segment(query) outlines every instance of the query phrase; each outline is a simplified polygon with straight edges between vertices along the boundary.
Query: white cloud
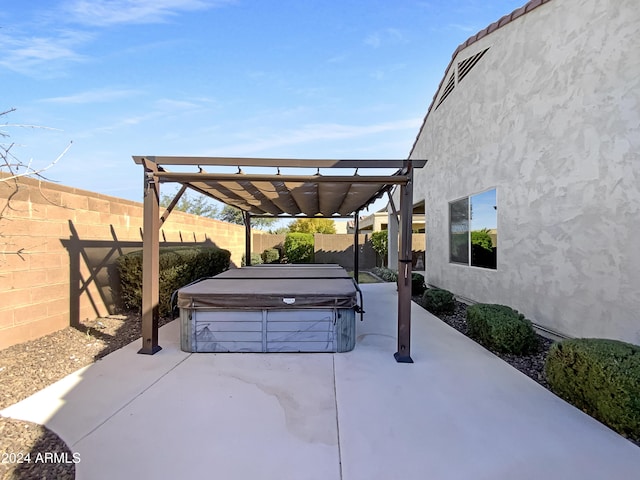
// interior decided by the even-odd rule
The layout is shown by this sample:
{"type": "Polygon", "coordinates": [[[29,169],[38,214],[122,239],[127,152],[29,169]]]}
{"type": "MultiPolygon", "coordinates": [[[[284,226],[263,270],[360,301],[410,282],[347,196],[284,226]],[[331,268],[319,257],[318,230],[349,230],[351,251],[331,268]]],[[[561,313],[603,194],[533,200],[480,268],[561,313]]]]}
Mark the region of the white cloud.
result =
{"type": "Polygon", "coordinates": [[[160,110],[164,112],[174,112],[188,110],[198,109],[202,106],[190,101],[167,99],[160,99],[155,102],[155,107],[160,110]]]}
{"type": "Polygon", "coordinates": [[[29,36],[16,33],[10,35],[0,34],[0,42],[3,46],[4,51],[0,61],[0,65],[10,70],[23,74],[47,76],[59,70],[69,62],[76,62],[84,60],[84,57],[76,52],[75,48],[89,40],[92,36],[87,33],[64,30],[57,32],[53,31],[49,36],[29,36]],[[41,69],[43,65],[49,65],[46,70],[41,69]]]}
{"type": "Polygon", "coordinates": [[[383,45],[390,44],[398,44],[408,42],[405,36],[400,30],[393,28],[388,28],[375,32],[367,36],[364,41],[365,44],[374,48],[378,48],[383,45]]]}
{"type": "Polygon", "coordinates": [[[105,88],[103,89],[99,89],[76,93],[72,95],[42,99],[41,102],[61,104],[81,104],[102,103],[129,97],[139,94],[139,91],[130,89],[121,89],[105,88]]]}
{"type": "Polygon", "coordinates": [[[119,24],[140,24],[165,22],[168,18],[185,11],[195,11],[204,10],[232,3],[232,0],[73,0],[65,8],[73,20],[81,24],[95,26],[107,26],[119,24]]]}
{"type": "Polygon", "coordinates": [[[250,139],[246,139],[241,145],[231,145],[216,149],[220,151],[226,151],[239,152],[244,155],[267,150],[274,148],[319,141],[339,140],[348,139],[398,130],[408,130],[417,131],[422,121],[421,117],[369,125],[347,125],[330,123],[305,125],[298,129],[281,132],[267,138],[255,140],[256,136],[255,131],[250,139]]]}
{"type": "Polygon", "coordinates": [[[478,28],[472,25],[454,24],[450,24],[447,26],[451,29],[459,30],[465,32],[473,32],[478,31],[478,28]]]}

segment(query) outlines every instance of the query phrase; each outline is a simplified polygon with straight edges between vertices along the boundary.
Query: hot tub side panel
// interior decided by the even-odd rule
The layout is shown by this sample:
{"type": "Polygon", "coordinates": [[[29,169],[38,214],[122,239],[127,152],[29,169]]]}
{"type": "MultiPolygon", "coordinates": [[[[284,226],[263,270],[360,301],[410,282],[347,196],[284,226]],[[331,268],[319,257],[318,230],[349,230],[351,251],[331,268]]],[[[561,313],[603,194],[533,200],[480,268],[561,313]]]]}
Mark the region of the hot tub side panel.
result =
{"type": "Polygon", "coordinates": [[[278,310],[240,310],[218,309],[197,310],[181,308],[181,347],[183,351],[190,352],[340,352],[353,350],[355,344],[355,313],[353,309],[300,309],[278,310]]]}

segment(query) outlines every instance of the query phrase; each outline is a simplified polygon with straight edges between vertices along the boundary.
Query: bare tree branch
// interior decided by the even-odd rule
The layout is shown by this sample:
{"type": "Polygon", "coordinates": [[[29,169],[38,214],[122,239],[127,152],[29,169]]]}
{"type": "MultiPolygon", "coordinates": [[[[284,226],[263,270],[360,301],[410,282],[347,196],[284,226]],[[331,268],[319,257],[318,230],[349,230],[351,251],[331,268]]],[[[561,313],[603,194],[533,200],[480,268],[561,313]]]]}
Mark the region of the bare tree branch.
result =
{"type": "MultiPolygon", "coordinates": [[[[12,143],[0,144],[0,171],[9,174],[0,178],[0,185],[10,185],[11,190],[6,196],[4,204],[0,209],[0,221],[9,219],[5,217],[6,210],[15,210],[11,205],[11,201],[19,191],[19,179],[23,177],[35,177],[43,180],[47,180],[43,173],[50,169],[59,162],[70,149],[73,142],[69,143],[62,153],[46,166],[39,168],[33,166],[33,158],[26,163],[17,157],[12,151],[16,145],[13,141],[12,143]]],[[[6,241],[0,243],[3,248],[1,253],[3,258],[7,255],[16,255],[24,261],[26,255],[31,253],[24,247],[18,248],[13,244],[6,241]],[[7,247],[11,247],[11,251],[7,251],[7,247]]],[[[53,130],[59,130],[54,128],[25,124],[11,124],[5,123],[0,133],[0,138],[9,138],[10,134],[6,131],[6,127],[19,128],[53,130]]],[[[0,117],[7,115],[15,111],[15,107],[10,109],[0,112],[0,117]]],[[[6,238],[7,236],[0,231],[0,237],[6,238]]]]}

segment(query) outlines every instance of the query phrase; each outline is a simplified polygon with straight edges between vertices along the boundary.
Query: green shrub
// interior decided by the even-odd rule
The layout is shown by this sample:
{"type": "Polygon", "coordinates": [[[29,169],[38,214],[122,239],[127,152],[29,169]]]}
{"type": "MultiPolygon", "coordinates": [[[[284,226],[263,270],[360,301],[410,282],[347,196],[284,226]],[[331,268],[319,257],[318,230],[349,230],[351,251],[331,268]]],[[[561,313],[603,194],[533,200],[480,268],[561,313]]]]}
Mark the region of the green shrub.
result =
{"type": "MultiPolygon", "coordinates": [[[[261,255],[257,253],[252,252],[251,255],[251,265],[258,265],[263,263],[263,260],[261,255]]],[[[241,265],[242,267],[246,266],[246,254],[243,254],[242,257],[241,261],[241,265]]]]}
{"type": "Polygon", "coordinates": [[[314,238],[313,234],[307,233],[296,233],[288,233],[285,238],[284,247],[285,256],[286,256],[289,263],[309,263],[313,261],[314,255],[314,238]]]}
{"type": "Polygon", "coordinates": [[[272,249],[268,249],[264,250],[261,256],[262,261],[265,263],[276,263],[279,261],[280,257],[280,253],[277,249],[273,248],[272,249]]]}
{"type": "Polygon", "coordinates": [[[471,233],[471,241],[472,245],[477,245],[482,248],[491,252],[493,251],[493,245],[489,230],[485,228],[485,229],[473,231],[471,233]]]}
{"type": "Polygon", "coordinates": [[[425,292],[426,288],[425,282],[424,280],[424,276],[418,273],[412,272],[412,295],[421,295],[425,292]]]}
{"type": "Polygon", "coordinates": [[[537,336],[530,321],[524,318],[524,316],[508,306],[492,304],[475,304],[467,308],[467,323],[469,336],[490,349],[500,352],[520,355],[534,351],[538,345],[537,336]]]}
{"type": "MultiPolygon", "coordinates": [[[[160,249],[159,264],[159,315],[164,316],[171,315],[171,296],[174,291],[200,278],[216,275],[228,269],[230,264],[230,251],[213,247],[164,247],[160,249]]],[[[116,264],[120,279],[121,296],[121,306],[126,310],[140,311],[142,306],[142,251],[136,251],[118,258],[116,264]]]]}
{"type": "Polygon", "coordinates": [[[375,267],[372,269],[372,273],[380,278],[386,282],[397,282],[398,277],[396,272],[388,268],[384,267],[375,267]]]}
{"type": "Polygon", "coordinates": [[[446,290],[437,288],[428,288],[424,293],[422,299],[423,306],[432,313],[437,314],[445,313],[448,314],[453,313],[455,307],[454,296],[452,293],[446,290]]]}
{"type": "Polygon", "coordinates": [[[557,342],[552,346],[546,359],[545,370],[546,376],[552,390],[561,397],[623,435],[640,440],[640,346],[614,340],[590,338],[588,339],[574,339],[557,342]]]}

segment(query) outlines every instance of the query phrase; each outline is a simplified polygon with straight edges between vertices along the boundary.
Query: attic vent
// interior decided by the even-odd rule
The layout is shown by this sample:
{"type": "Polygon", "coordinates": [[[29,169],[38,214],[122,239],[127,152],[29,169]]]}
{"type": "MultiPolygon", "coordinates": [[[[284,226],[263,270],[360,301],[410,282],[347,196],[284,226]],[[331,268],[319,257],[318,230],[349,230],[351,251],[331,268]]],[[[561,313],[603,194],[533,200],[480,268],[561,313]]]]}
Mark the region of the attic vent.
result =
{"type": "Polygon", "coordinates": [[[488,50],[488,48],[466,59],[459,63],[457,67],[458,69],[458,82],[460,82],[467,74],[477,63],[488,50]]]}
{"type": "Polygon", "coordinates": [[[455,72],[453,72],[450,77],[449,80],[446,85],[436,107],[436,110],[440,105],[447,97],[453,90],[455,85],[455,72]]]}
{"type": "Polygon", "coordinates": [[[458,83],[468,74],[471,69],[475,66],[488,50],[488,48],[480,52],[457,63],[454,70],[448,80],[442,91],[442,93],[435,108],[437,109],[450,94],[458,83]]]}

